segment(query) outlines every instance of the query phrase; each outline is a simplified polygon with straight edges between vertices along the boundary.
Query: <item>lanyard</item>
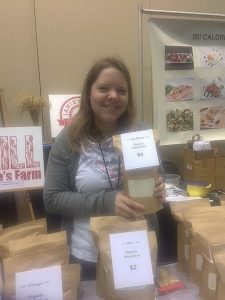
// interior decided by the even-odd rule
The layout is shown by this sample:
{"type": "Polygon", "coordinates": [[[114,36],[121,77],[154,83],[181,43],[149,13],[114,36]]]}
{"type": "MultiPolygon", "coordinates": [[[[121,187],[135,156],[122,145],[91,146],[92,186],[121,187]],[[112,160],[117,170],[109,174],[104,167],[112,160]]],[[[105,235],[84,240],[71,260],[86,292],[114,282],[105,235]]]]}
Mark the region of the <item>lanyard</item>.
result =
{"type": "MultiPolygon", "coordinates": [[[[113,187],[109,174],[107,166],[103,152],[100,142],[98,142],[101,153],[105,168],[108,179],[108,181],[110,185],[112,191],[114,190],[113,187]]],[[[120,177],[120,157],[119,155],[118,168],[118,179],[116,189],[117,190],[119,189],[120,177]]]]}

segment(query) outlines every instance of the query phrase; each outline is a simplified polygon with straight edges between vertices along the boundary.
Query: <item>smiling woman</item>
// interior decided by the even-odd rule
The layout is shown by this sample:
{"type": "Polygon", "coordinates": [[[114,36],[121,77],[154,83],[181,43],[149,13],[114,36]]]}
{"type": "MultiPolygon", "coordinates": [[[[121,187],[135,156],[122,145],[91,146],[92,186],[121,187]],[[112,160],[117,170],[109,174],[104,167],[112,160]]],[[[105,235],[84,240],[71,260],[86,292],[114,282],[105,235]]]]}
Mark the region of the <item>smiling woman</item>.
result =
{"type": "MultiPolygon", "coordinates": [[[[64,216],[64,225],[69,237],[72,263],[80,263],[82,267],[82,279],[94,279],[96,274],[96,264],[98,253],[90,231],[89,220],[91,216],[102,215],[117,215],[131,219],[139,218],[144,216],[144,206],[127,196],[122,190],[122,182],[121,161],[113,145],[112,136],[131,131],[146,129],[146,126],[135,121],[135,108],[129,71],[122,60],[115,58],[104,58],[95,63],[88,72],[82,91],[80,109],[70,126],[61,131],[53,145],[49,157],[45,180],[44,195],[44,201],[47,212],[64,216]]],[[[156,198],[160,201],[164,200],[165,186],[161,177],[156,177],[154,192],[156,198]]],[[[157,229],[157,222],[156,215],[150,215],[149,220],[153,229],[157,229]]]]}

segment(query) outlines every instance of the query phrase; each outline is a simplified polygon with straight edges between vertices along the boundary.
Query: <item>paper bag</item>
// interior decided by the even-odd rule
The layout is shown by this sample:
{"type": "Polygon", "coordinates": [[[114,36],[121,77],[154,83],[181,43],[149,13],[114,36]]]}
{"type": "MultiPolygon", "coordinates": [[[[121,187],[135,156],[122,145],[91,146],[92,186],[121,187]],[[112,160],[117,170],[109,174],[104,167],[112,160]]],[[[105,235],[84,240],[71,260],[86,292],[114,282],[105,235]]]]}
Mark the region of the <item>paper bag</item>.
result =
{"type": "Polygon", "coordinates": [[[67,241],[66,232],[62,231],[57,233],[42,235],[38,236],[38,238],[30,237],[13,241],[10,241],[9,254],[11,255],[3,260],[4,271],[5,291],[5,295],[6,299],[14,299],[15,295],[15,273],[20,272],[26,271],[38,268],[42,268],[55,265],[69,265],[69,249],[67,245],[67,241]]]}
{"type": "MultiPolygon", "coordinates": [[[[97,294],[101,297],[106,300],[117,300],[121,299],[138,300],[140,299],[147,300],[155,299],[155,289],[154,284],[130,289],[126,289],[116,290],[114,287],[111,253],[109,238],[109,234],[115,233],[132,231],[141,230],[148,230],[147,224],[145,220],[135,221],[129,221],[120,217],[109,217],[109,223],[107,223],[108,217],[100,217],[96,218],[91,218],[90,224],[96,241],[97,239],[97,246],[99,246],[99,254],[97,268],[97,273],[96,286],[97,294]],[[103,286],[102,282],[106,283],[103,286]]],[[[150,251],[151,258],[153,269],[153,273],[155,273],[157,257],[157,243],[155,233],[152,231],[148,232],[148,236],[150,251]]]]}
{"type": "Polygon", "coordinates": [[[0,231],[0,257],[3,258],[7,257],[9,253],[9,241],[11,241],[25,237],[30,235],[31,236],[36,236],[40,234],[46,234],[47,232],[47,228],[46,219],[40,219],[33,221],[24,223],[14,226],[6,228],[0,231]]]}
{"type": "MultiPolygon", "coordinates": [[[[151,214],[155,213],[162,208],[162,204],[155,198],[153,194],[153,190],[155,186],[155,180],[158,176],[159,170],[158,166],[153,167],[149,168],[144,168],[132,170],[125,170],[123,162],[122,166],[123,170],[123,187],[125,192],[129,197],[142,204],[145,208],[145,214],[151,214]]],[[[113,137],[113,144],[119,153],[122,158],[121,161],[123,161],[122,147],[121,143],[121,139],[118,135],[113,137]]]]}

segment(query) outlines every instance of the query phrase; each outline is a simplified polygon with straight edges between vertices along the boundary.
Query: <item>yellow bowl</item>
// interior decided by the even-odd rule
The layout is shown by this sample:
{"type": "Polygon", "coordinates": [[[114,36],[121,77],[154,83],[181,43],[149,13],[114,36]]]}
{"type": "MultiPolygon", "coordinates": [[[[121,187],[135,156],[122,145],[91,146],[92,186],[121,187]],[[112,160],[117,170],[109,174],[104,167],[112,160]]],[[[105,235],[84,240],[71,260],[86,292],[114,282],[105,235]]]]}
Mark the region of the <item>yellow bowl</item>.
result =
{"type": "Polygon", "coordinates": [[[187,184],[187,192],[189,196],[193,197],[197,197],[206,198],[212,189],[210,184],[207,186],[202,186],[187,184]]]}

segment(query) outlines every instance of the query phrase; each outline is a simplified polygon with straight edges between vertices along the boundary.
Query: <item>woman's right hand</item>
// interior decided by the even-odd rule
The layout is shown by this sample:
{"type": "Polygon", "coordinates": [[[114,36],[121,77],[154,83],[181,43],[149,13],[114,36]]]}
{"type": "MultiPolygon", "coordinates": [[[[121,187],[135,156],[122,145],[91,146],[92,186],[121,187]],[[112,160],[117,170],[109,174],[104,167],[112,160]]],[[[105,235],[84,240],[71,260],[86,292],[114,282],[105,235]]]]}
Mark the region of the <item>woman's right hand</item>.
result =
{"type": "Polygon", "coordinates": [[[115,199],[115,215],[117,215],[128,218],[138,218],[143,217],[144,213],[145,207],[141,204],[128,197],[122,192],[118,192],[115,199]]]}

